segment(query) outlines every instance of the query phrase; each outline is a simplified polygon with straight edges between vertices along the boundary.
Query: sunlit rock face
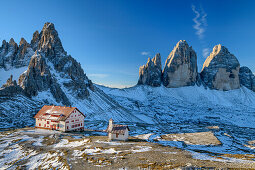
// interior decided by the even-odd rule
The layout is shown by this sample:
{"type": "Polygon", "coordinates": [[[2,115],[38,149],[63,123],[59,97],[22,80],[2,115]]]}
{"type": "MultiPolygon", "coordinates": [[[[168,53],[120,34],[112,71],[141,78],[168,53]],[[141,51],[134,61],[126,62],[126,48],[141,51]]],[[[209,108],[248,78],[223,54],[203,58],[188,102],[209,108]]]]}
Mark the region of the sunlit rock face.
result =
{"type": "Polygon", "coordinates": [[[214,47],[212,52],[203,65],[203,68],[201,74],[201,78],[206,85],[211,89],[224,90],[231,90],[240,88],[239,73],[240,66],[239,62],[235,56],[229,52],[227,48],[219,44],[214,47]]]}
{"type": "Polygon", "coordinates": [[[251,70],[247,67],[243,66],[245,67],[241,67],[239,73],[240,83],[241,85],[246,87],[251,90],[255,91],[255,77],[251,70]]]}
{"type": "Polygon", "coordinates": [[[161,57],[159,53],[158,54],[157,53],[153,59],[151,59],[149,58],[146,65],[141,66],[139,69],[139,77],[138,84],[148,85],[156,87],[161,85],[161,76],[162,74],[161,57]]]}
{"type": "Polygon", "coordinates": [[[186,86],[190,86],[195,85],[197,78],[197,56],[194,50],[188,44],[185,40],[180,40],[174,48],[168,57],[165,63],[165,66],[163,72],[163,79],[162,79],[164,86],[171,88],[174,88],[186,86]]]}

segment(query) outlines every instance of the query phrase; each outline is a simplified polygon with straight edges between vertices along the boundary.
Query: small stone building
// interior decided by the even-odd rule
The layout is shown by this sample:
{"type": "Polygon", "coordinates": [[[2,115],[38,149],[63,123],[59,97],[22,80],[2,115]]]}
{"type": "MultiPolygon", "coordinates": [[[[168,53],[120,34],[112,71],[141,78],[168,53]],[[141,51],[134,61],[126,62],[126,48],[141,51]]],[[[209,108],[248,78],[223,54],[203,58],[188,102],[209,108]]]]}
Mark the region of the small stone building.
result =
{"type": "Polygon", "coordinates": [[[122,125],[114,124],[112,119],[110,119],[109,122],[109,124],[106,131],[108,132],[108,136],[109,140],[124,140],[124,141],[128,140],[129,134],[130,129],[129,128],[127,125],[122,125]]]}
{"type": "Polygon", "coordinates": [[[64,131],[64,132],[69,131],[79,131],[84,130],[84,121],[85,115],[75,107],[57,106],[48,106],[46,105],[42,107],[42,108],[34,117],[36,121],[36,125],[35,128],[64,131]]]}

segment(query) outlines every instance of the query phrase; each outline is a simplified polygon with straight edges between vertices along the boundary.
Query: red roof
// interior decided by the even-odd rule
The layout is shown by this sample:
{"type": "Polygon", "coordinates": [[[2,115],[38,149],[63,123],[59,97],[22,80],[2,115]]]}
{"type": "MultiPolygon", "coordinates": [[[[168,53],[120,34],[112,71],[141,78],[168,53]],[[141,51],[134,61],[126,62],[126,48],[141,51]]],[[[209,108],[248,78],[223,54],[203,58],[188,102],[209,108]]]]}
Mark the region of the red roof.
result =
{"type": "Polygon", "coordinates": [[[86,116],[75,107],[58,106],[50,106],[44,105],[41,109],[34,117],[34,118],[45,119],[61,121],[66,120],[71,114],[75,109],[78,110],[84,117],[86,116]]]}

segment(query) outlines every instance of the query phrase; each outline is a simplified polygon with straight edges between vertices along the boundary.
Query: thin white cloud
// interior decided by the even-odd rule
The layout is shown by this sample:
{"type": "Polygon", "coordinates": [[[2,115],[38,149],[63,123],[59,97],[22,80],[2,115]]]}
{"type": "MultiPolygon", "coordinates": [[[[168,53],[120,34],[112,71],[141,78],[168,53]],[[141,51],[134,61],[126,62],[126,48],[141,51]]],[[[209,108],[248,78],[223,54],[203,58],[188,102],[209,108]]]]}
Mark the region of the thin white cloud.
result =
{"type": "Polygon", "coordinates": [[[142,54],[141,55],[147,56],[151,53],[150,52],[144,51],[140,53],[142,54]]]}
{"type": "Polygon", "coordinates": [[[209,56],[209,52],[210,54],[209,48],[204,48],[202,52],[203,52],[203,57],[205,58],[209,56]]]}
{"type": "Polygon", "coordinates": [[[199,10],[196,10],[196,8],[193,4],[192,6],[191,5],[192,9],[192,10],[195,14],[196,15],[194,19],[193,17],[193,20],[195,24],[194,26],[193,24],[193,27],[196,31],[196,33],[201,41],[204,37],[204,35],[207,25],[207,15],[201,6],[199,10]]]}
{"type": "Polygon", "coordinates": [[[103,78],[105,78],[109,76],[108,74],[88,74],[88,77],[103,78]]]}

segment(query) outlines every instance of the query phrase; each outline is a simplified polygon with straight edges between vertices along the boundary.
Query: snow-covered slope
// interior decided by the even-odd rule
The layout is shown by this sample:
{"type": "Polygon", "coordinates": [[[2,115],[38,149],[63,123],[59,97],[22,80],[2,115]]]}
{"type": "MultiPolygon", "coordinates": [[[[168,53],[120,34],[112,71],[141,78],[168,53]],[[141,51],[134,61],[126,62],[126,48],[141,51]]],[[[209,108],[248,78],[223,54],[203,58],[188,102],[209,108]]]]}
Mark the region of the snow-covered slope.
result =
{"type": "Polygon", "coordinates": [[[159,87],[139,86],[123,89],[114,89],[101,86],[97,86],[121,104],[135,113],[142,113],[152,118],[154,122],[169,122],[173,121],[173,118],[182,120],[187,119],[209,119],[206,117],[219,117],[223,121],[233,123],[239,126],[252,127],[255,120],[255,115],[254,111],[255,105],[255,93],[244,87],[235,90],[227,91],[210,90],[203,87],[193,86],[178,88],[167,88],[163,86],[159,87]]]}
{"type": "MultiPolygon", "coordinates": [[[[225,91],[210,90],[203,87],[194,86],[178,88],[166,88],[163,86],[159,87],[139,86],[123,89],[114,89],[101,86],[96,86],[99,88],[122,105],[131,111],[135,115],[143,115],[149,118],[154,123],[150,124],[144,124],[134,123],[129,124],[132,135],[153,133],[155,134],[150,136],[149,141],[160,135],[172,133],[187,133],[213,131],[215,136],[222,142],[222,145],[216,146],[200,146],[186,145],[181,142],[166,142],[162,141],[159,143],[183,148],[187,150],[208,152],[215,153],[255,153],[253,150],[247,147],[248,141],[255,140],[255,129],[254,125],[255,119],[255,93],[247,88],[243,87],[237,90],[225,91]],[[207,126],[218,126],[218,129],[208,129],[207,126]]],[[[142,119],[147,123],[149,119],[142,119]]]]}

